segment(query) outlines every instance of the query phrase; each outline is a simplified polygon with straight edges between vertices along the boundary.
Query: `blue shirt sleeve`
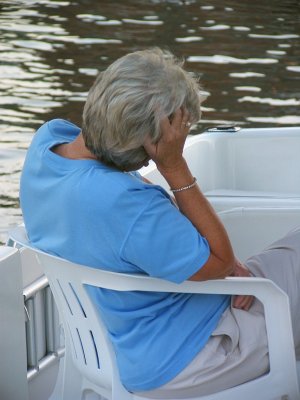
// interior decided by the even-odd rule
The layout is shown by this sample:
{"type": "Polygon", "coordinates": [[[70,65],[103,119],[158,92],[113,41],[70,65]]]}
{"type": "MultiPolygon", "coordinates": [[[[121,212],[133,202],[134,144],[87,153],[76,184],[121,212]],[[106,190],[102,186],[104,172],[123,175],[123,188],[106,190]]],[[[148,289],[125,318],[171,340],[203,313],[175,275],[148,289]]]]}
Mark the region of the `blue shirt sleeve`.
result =
{"type": "Polygon", "coordinates": [[[161,191],[153,189],[153,194],[139,213],[131,226],[120,251],[120,255],[123,261],[136,267],[150,276],[165,279],[176,283],[180,283],[192,276],[195,273],[205,264],[209,257],[210,251],[208,243],[206,239],[202,237],[193,225],[171,202],[161,191]]]}

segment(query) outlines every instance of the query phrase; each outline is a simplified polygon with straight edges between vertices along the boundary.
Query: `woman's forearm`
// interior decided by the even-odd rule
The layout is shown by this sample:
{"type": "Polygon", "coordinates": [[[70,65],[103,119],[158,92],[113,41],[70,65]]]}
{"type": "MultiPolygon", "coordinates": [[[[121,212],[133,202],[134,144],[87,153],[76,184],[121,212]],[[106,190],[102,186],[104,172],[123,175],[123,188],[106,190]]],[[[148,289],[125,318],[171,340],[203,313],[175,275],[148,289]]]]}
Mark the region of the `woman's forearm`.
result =
{"type": "MultiPolygon", "coordinates": [[[[185,190],[174,192],[177,204],[180,210],[193,224],[200,234],[206,238],[210,246],[211,256],[206,268],[201,269],[194,279],[207,279],[223,277],[231,274],[234,263],[234,257],[229,238],[223,225],[216,213],[197,185],[185,190]]],[[[158,167],[161,173],[168,183],[171,189],[176,189],[188,186],[193,183],[194,178],[187,165],[186,161],[182,158],[182,163],[173,168],[167,169],[162,169],[158,167]]]]}
{"type": "Polygon", "coordinates": [[[213,209],[197,185],[193,185],[194,179],[183,156],[183,150],[185,141],[189,131],[189,112],[185,109],[178,109],[174,114],[173,120],[170,122],[167,117],[162,118],[160,126],[162,135],[158,142],[153,143],[149,137],[145,140],[144,147],[149,156],[156,164],[158,169],[168,183],[171,189],[175,189],[186,188],[183,190],[173,192],[175,196],[177,204],[180,210],[192,223],[201,235],[205,237],[209,244],[211,252],[210,256],[205,265],[199,265],[199,271],[189,279],[198,280],[221,278],[231,274],[233,270],[234,262],[234,257],[229,238],[223,225],[213,209]]]}

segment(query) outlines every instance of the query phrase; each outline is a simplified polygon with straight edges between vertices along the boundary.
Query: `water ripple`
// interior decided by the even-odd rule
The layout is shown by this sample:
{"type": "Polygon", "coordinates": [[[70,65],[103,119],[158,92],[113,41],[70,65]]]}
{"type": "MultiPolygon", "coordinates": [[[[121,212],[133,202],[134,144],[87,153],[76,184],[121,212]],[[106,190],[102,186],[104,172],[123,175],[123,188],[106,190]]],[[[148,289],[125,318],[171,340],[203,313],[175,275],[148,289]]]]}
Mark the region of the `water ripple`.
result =
{"type": "Polygon", "coordinates": [[[245,91],[260,92],[261,90],[261,88],[253,86],[237,86],[233,88],[238,91],[245,91]]]}
{"type": "Polygon", "coordinates": [[[249,27],[241,26],[234,26],[233,29],[237,31],[250,31],[251,29],[249,27]]]}
{"type": "Polygon", "coordinates": [[[85,22],[94,22],[98,25],[106,26],[105,25],[111,26],[118,25],[122,25],[122,21],[114,19],[112,19],[108,20],[105,16],[100,15],[86,14],[79,14],[75,16],[79,19],[80,19],[85,22]]]}
{"type": "Polygon", "coordinates": [[[77,17],[77,18],[82,20],[86,22],[89,22],[102,20],[106,20],[106,17],[101,15],[87,14],[79,14],[75,16],[77,17]]]}
{"type": "Polygon", "coordinates": [[[251,102],[263,104],[268,104],[274,106],[295,106],[300,105],[300,100],[294,99],[296,98],[282,99],[264,98],[248,96],[246,96],[237,100],[240,102],[251,102]]]}
{"type": "Polygon", "coordinates": [[[232,64],[230,63],[239,64],[271,64],[276,63],[279,61],[278,60],[270,58],[251,58],[243,59],[229,56],[221,55],[214,55],[212,56],[191,56],[187,58],[187,61],[192,62],[204,62],[218,64],[232,64]]]}
{"type": "Polygon", "coordinates": [[[126,18],[123,18],[122,21],[126,23],[142,25],[163,25],[164,22],[159,20],[142,20],[126,18]]]}
{"type": "Polygon", "coordinates": [[[266,76],[265,74],[253,72],[247,71],[248,72],[243,72],[237,73],[239,72],[234,72],[229,74],[230,77],[243,78],[261,77],[265,77],[266,76]]]}
{"type": "Polygon", "coordinates": [[[268,50],[266,51],[268,54],[275,55],[285,55],[286,53],[286,51],[278,50],[268,50]]]}
{"type": "Polygon", "coordinates": [[[187,37],[175,38],[175,40],[176,42],[185,43],[195,42],[203,40],[203,37],[197,36],[191,36],[187,37]]]}
{"type": "Polygon", "coordinates": [[[54,101],[50,98],[52,97],[45,96],[41,96],[39,99],[38,97],[34,98],[27,97],[7,96],[1,96],[0,101],[0,105],[21,105],[38,107],[41,109],[47,108],[58,107],[62,105],[61,102],[54,101]]]}
{"type": "Polygon", "coordinates": [[[19,80],[27,80],[36,79],[42,76],[41,75],[25,71],[21,68],[21,67],[9,65],[0,65],[0,78],[3,79],[11,78],[19,80]]]}
{"type": "Polygon", "coordinates": [[[286,69],[293,72],[300,72],[300,66],[287,66],[286,69]]]}
{"type": "Polygon", "coordinates": [[[88,76],[95,76],[97,75],[99,71],[97,69],[89,68],[79,68],[78,70],[79,72],[88,76]]]}
{"type": "Polygon", "coordinates": [[[86,45],[89,44],[119,44],[123,42],[120,40],[115,39],[93,38],[85,38],[77,36],[65,35],[64,36],[58,35],[40,35],[37,40],[45,40],[61,42],[67,43],[82,44],[86,45]]]}
{"type": "Polygon", "coordinates": [[[20,63],[28,61],[34,61],[41,60],[41,57],[33,54],[34,53],[22,51],[4,51],[2,52],[1,53],[1,58],[7,62],[20,63]]]}
{"type": "Polygon", "coordinates": [[[10,42],[15,46],[17,46],[23,48],[39,50],[46,51],[54,51],[54,48],[52,44],[40,41],[34,40],[14,40],[10,42]]]}
{"type": "Polygon", "coordinates": [[[26,32],[31,33],[36,32],[43,33],[47,32],[52,33],[60,33],[64,32],[64,28],[52,26],[42,25],[28,24],[24,24],[20,23],[16,24],[15,21],[9,22],[8,23],[1,21],[1,25],[0,30],[6,31],[21,32],[26,32]]]}
{"type": "Polygon", "coordinates": [[[113,26],[122,25],[122,22],[118,20],[105,20],[103,21],[98,21],[94,22],[98,25],[107,26],[113,26]]]}
{"type": "Polygon", "coordinates": [[[276,35],[258,34],[249,34],[248,36],[252,38],[258,38],[275,39],[292,39],[299,38],[300,36],[297,34],[288,34],[276,35]]]}
{"type": "Polygon", "coordinates": [[[199,29],[204,30],[225,30],[230,29],[230,26],[229,25],[217,24],[218,25],[214,25],[209,27],[202,27],[199,29]]]}

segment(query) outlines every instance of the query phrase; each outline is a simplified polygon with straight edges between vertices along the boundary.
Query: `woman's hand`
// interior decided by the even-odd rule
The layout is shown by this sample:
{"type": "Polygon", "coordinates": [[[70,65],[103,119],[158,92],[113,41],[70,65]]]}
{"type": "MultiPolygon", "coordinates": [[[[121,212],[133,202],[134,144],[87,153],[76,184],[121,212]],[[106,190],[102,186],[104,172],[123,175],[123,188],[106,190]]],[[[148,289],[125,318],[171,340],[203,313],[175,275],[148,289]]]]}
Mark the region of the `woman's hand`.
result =
{"type": "MultiPolygon", "coordinates": [[[[233,304],[232,304],[234,308],[242,309],[248,311],[251,306],[254,300],[254,296],[244,295],[236,295],[238,296],[234,296],[233,304]]],[[[252,276],[250,272],[239,260],[235,259],[235,263],[234,270],[232,276],[245,277],[250,277],[252,276]]]]}
{"type": "Polygon", "coordinates": [[[161,121],[160,125],[161,131],[161,137],[157,143],[152,143],[150,138],[148,137],[144,143],[144,147],[149,156],[156,164],[158,169],[161,173],[176,170],[181,167],[184,162],[185,162],[182,155],[185,142],[187,136],[190,128],[189,119],[189,112],[185,109],[179,109],[174,113],[174,117],[170,123],[168,117],[164,117],[161,121]]]}

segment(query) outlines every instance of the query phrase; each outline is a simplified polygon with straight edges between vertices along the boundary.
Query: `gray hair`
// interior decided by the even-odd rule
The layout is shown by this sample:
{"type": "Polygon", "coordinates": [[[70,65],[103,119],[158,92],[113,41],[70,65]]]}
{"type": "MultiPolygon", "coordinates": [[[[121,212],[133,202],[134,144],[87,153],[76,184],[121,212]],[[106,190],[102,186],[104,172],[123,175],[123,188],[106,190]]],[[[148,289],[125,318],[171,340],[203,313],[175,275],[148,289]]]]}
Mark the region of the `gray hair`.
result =
{"type": "Polygon", "coordinates": [[[147,50],[130,53],[111,64],[105,71],[100,73],[90,90],[84,107],[82,132],[86,146],[100,161],[123,170],[130,170],[132,166],[143,162],[148,156],[144,149],[143,144],[148,134],[154,143],[160,139],[160,120],[165,116],[171,117],[178,108],[184,107],[190,112],[190,123],[197,122],[201,117],[199,87],[196,79],[182,68],[183,62],[179,61],[169,52],[156,48],[147,50]]]}

